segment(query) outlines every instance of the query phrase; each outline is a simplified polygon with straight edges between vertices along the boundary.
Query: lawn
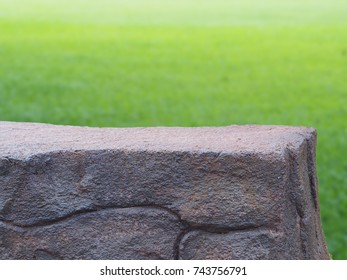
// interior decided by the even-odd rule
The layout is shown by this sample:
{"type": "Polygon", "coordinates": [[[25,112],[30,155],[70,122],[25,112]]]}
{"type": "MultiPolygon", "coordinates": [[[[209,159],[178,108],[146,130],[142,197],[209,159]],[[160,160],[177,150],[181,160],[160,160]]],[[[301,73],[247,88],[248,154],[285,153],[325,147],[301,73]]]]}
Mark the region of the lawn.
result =
{"type": "Polygon", "coordinates": [[[41,0],[0,0],[0,120],[42,122],[61,124],[120,127],[131,126],[218,126],[234,124],[272,124],[310,126],[318,129],[317,157],[322,221],[330,251],[334,259],[347,259],[347,29],[347,1],[337,0],[270,1],[242,0],[97,0],[93,1],[41,0]]]}

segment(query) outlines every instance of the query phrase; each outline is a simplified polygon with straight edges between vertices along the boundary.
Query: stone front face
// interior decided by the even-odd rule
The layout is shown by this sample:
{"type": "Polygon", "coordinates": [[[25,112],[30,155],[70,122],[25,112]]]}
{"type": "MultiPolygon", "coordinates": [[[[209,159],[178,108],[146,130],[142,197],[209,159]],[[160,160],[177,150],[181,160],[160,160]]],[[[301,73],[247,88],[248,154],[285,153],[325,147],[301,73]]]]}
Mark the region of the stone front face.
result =
{"type": "Polygon", "coordinates": [[[315,172],[315,156],[316,134],[313,129],[298,127],[264,126],[241,126],[194,128],[138,128],[120,129],[59,126],[40,124],[0,122],[0,259],[326,259],[330,258],[320,224],[317,178],[315,172]]]}
{"type": "Polygon", "coordinates": [[[175,259],[175,252],[176,240],[183,227],[177,216],[163,209],[148,207],[136,207],[121,209],[107,209],[86,213],[82,213],[40,226],[29,227],[24,229],[20,227],[9,227],[5,224],[1,225],[2,243],[2,249],[1,253],[5,258],[36,259],[89,259],[175,259]]]}

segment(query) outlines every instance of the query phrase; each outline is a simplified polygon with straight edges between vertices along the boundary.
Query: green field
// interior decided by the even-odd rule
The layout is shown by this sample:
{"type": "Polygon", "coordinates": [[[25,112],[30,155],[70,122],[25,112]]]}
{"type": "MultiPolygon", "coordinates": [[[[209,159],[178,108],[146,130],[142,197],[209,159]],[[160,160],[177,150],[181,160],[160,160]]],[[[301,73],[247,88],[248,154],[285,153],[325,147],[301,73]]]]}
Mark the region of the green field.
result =
{"type": "Polygon", "coordinates": [[[262,1],[250,0],[127,0],[75,0],[0,0],[0,120],[40,122],[77,125],[122,127],[127,126],[216,126],[235,124],[273,124],[311,126],[317,128],[319,137],[317,155],[322,220],[330,251],[334,259],[347,259],[347,1],[341,0],[262,1]]]}

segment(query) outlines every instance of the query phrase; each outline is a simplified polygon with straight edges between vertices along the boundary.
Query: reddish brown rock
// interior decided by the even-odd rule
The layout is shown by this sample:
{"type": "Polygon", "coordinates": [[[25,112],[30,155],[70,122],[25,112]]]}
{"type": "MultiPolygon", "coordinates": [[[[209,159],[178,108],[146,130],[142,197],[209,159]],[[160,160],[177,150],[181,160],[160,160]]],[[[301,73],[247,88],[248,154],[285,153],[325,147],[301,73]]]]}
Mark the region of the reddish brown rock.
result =
{"type": "MultiPolygon", "coordinates": [[[[244,259],[257,260],[277,258],[279,246],[281,246],[281,242],[278,242],[281,238],[274,232],[263,230],[251,229],[249,230],[241,230],[231,231],[224,233],[215,233],[198,230],[191,231],[185,235],[180,243],[180,259],[208,259],[212,260],[219,259],[230,259],[235,260],[244,259]]],[[[299,258],[304,256],[294,255],[290,258],[296,257],[299,258]]]]}
{"type": "MultiPolygon", "coordinates": [[[[97,248],[88,255],[72,251],[65,254],[62,250],[66,244],[54,249],[54,254],[63,258],[103,259],[108,258],[144,258],[139,247],[144,246],[144,252],[150,252],[138,236],[130,243],[125,239],[119,241],[117,248],[127,248],[129,255],[116,250],[110,255],[107,250],[96,242],[92,230],[72,218],[92,214],[95,225],[99,223],[105,209],[112,209],[117,217],[118,210],[155,208],[175,216],[175,221],[160,216],[144,218],[153,229],[156,242],[152,245],[160,248],[161,256],[154,247],[152,253],[146,253],[148,258],[228,258],[247,259],[258,258],[287,259],[325,259],[330,257],[325,242],[320,223],[317,180],[315,172],[315,156],[316,134],[314,129],[299,127],[269,126],[242,126],[187,128],[98,128],[59,126],[40,124],[1,122],[0,127],[0,258],[50,258],[49,244],[54,242],[54,235],[66,233],[75,226],[85,230],[84,249],[97,248]],[[24,235],[48,241],[44,249],[31,242],[22,253],[14,244],[24,235]],[[262,245],[261,250],[256,246],[250,251],[242,250],[248,240],[258,240],[262,245]],[[214,247],[214,253],[209,254],[202,244],[214,247]],[[69,218],[73,221],[68,228],[62,221],[69,218]],[[48,236],[43,236],[37,228],[45,228],[48,236]],[[168,232],[160,230],[168,226],[168,232]]],[[[120,218],[116,225],[131,235],[133,229],[120,218]]],[[[103,235],[96,231],[101,240],[103,235]]]]}
{"type": "Polygon", "coordinates": [[[176,255],[176,240],[183,227],[177,216],[164,209],[149,207],[137,207],[121,209],[104,209],[87,213],[76,214],[59,221],[54,221],[39,226],[27,227],[17,227],[4,223],[0,223],[0,232],[2,236],[0,255],[7,259],[173,259],[176,255]]]}

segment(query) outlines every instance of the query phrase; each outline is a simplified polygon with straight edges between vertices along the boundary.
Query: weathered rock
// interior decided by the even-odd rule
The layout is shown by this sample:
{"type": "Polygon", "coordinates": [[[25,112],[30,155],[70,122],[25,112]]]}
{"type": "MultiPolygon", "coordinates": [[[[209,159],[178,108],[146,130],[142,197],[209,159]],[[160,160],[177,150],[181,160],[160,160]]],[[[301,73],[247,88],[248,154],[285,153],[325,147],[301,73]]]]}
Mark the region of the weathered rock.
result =
{"type": "Polygon", "coordinates": [[[3,257],[11,259],[124,259],[173,259],[176,255],[176,240],[183,227],[177,216],[164,209],[145,207],[137,208],[115,209],[105,209],[88,213],[76,214],[61,221],[55,221],[41,226],[27,227],[15,227],[5,223],[0,224],[0,230],[2,237],[0,253],[3,257]]]}
{"type": "Polygon", "coordinates": [[[213,260],[218,259],[231,259],[235,260],[240,259],[249,259],[253,260],[272,259],[277,257],[278,246],[280,246],[280,242],[277,242],[278,236],[270,231],[254,229],[248,230],[223,233],[214,233],[198,230],[194,230],[186,234],[182,240],[180,246],[180,259],[209,259],[213,260]]]}
{"type": "Polygon", "coordinates": [[[329,257],[320,223],[317,179],[315,173],[315,157],[316,133],[311,128],[275,126],[241,126],[194,128],[133,128],[123,129],[75,127],[38,124],[1,122],[0,127],[0,258],[61,258],[106,259],[186,258],[245,259],[259,258],[266,259],[324,259],[329,257]],[[115,236],[118,228],[125,236],[115,242],[112,230],[107,224],[113,225],[115,236]],[[135,222],[151,229],[147,232],[142,232],[132,226],[135,222]],[[75,242],[82,244],[80,249],[71,245],[75,242]],[[247,246],[252,239],[254,246],[247,246]],[[100,231],[104,226],[110,230],[100,231]],[[205,248],[214,247],[213,252],[205,248]],[[58,236],[68,236],[59,240],[58,236]],[[84,237],[82,243],[78,239],[84,237]]]}

